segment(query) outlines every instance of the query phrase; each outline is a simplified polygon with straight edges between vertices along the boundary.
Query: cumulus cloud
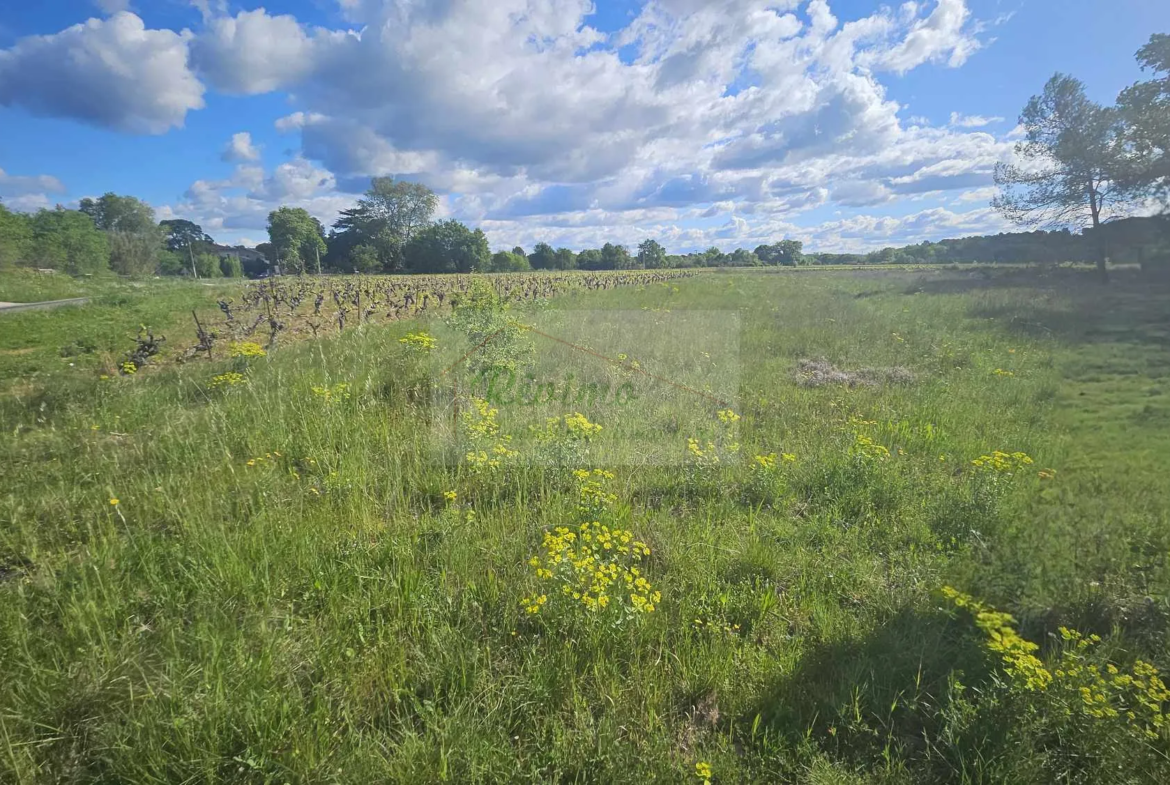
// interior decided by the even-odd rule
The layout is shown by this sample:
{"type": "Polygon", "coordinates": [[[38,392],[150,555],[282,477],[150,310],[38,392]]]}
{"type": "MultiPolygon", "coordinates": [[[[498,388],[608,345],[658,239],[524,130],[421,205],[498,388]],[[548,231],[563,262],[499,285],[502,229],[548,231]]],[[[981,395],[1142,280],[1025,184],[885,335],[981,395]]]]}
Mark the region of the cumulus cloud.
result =
{"type": "Polygon", "coordinates": [[[57,178],[49,175],[23,176],[11,175],[0,168],[0,197],[23,197],[31,194],[64,193],[66,189],[63,183],[57,178]]]}
{"type": "Polygon", "coordinates": [[[245,132],[234,133],[221,155],[222,160],[231,162],[256,161],[260,159],[260,149],[253,142],[250,133],[245,132]]]}
{"type": "Polygon", "coordinates": [[[23,37],[11,48],[0,51],[0,105],[19,106],[38,116],[75,118],[91,124],[130,132],[158,134],[183,125],[187,111],[203,108],[204,87],[188,68],[189,33],[146,29],[140,17],[124,11],[104,20],[95,18],[52,35],[23,37]]]}
{"type": "MultiPolygon", "coordinates": [[[[989,185],[993,166],[1011,153],[1009,141],[976,130],[999,119],[955,114],[943,129],[898,118],[905,108],[889,97],[883,81],[920,67],[959,67],[983,45],[965,0],[931,0],[879,8],[858,19],[840,20],[829,0],[647,0],[621,29],[606,34],[592,27],[592,0],[445,0],[336,0],[345,27],[326,29],[259,8],[230,14],[224,0],[189,0],[205,19],[197,33],[146,30],[134,14],[122,13],[0,51],[0,102],[21,104],[39,113],[76,117],[110,127],[154,133],[181,123],[186,111],[202,105],[202,84],[234,96],[286,92],[290,107],[274,127],[299,141],[298,157],[269,171],[257,165],[258,150],[247,132],[234,135],[223,158],[240,164],[228,180],[198,180],[172,210],[202,217],[209,227],[257,230],[282,198],[329,220],[378,174],[421,181],[441,192],[442,214],[482,224],[494,240],[513,230],[522,239],[542,228],[572,246],[589,245],[610,229],[622,238],[646,231],[674,248],[788,236],[802,215],[828,204],[856,210],[944,192],[972,193],[989,185]],[[174,55],[163,63],[167,87],[114,95],[74,77],[73,70],[106,75],[105,82],[136,81],[146,43],[174,55]],[[110,49],[85,70],[73,65],[74,52],[110,49]],[[53,75],[37,83],[38,68],[53,75]]],[[[839,225],[806,236],[828,243],[853,242],[839,225]]],[[[947,226],[948,214],[921,218],[929,226],[947,226]]]]}
{"type": "Polygon", "coordinates": [[[238,165],[230,177],[222,180],[198,180],[191,185],[178,203],[160,208],[160,218],[185,218],[199,223],[210,233],[225,231],[263,231],[266,227],[268,214],[282,205],[304,208],[327,225],[335,221],[340,211],[353,205],[355,197],[337,192],[334,175],[301,157],[277,166],[270,172],[259,166],[248,164],[238,165]]]}
{"type": "Polygon", "coordinates": [[[193,65],[217,89],[228,94],[249,95],[269,92],[296,84],[319,65],[317,58],[329,44],[345,38],[345,33],[332,33],[322,30],[310,31],[290,15],[270,16],[263,7],[252,11],[242,11],[235,17],[216,17],[209,20],[206,30],[192,41],[191,54],[193,65]]]}

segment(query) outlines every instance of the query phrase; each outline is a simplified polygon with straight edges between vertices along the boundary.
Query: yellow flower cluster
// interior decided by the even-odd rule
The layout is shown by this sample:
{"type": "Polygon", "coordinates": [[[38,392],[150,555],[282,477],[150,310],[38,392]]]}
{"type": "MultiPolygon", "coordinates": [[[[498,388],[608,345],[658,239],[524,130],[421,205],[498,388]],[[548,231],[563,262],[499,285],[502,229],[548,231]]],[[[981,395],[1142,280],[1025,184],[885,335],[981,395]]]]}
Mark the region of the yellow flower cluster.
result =
{"type": "Polygon", "coordinates": [[[736,414],[733,410],[729,409],[717,411],[717,416],[720,422],[726,424],[733,424],[741,419],[740,415],[736,414]]]}
{"type": "Polygon", "coordinates": [[[311,389],[313,396],[328,405],[341,401],[348,401],[351,397],[351,388],[349,383],[342,382],[334,385],[332,387],[314,386],[311,389]]]}
{"type": "Polygon", "coordinates": [[[870,437],[859,432],[854,434],[855,440],[851,450],[853,455],[865,460],[874,461],[883,461],[889,458],[891,454],[888,448],[878,443],[870,437]]]}
{"type": "Polygon", "coordinates": [[[988,637],[987,647],[1001,656],[1005,666],[1005,670],[1017,685],[1028,691],[1046,690],[1052,680],[1052,675],[1033,653],[1039,649],[1038,645],[1019,636],[1014,627],[1015,619],[1009,614],[997,611],[948,586],[942,589],[942,593],[958,607],[966,609],[974,615],[976,624],[988,637]]]}
{"type": "Polygon", "coordinates": [[[229,372],[217,375],[212,378],[209,385],[211,389],[228,388],[245,384],[247,380],[243,374],[236,372],[229,372]]]}
{"type": "Polygon", "coordinates": [[[266,356],[266,352],[259,344],[249,341],[234,341],[229,344],[229,356],[234,358],[237,357],[262,357],[266,356]]]}
{"type": "Polygon", "coordinates": [[[563,416],[563,422],[567,433],[570,437],[578,439],[587,440],[591,438],[602,430],[602,426],[589,421],[585,415],[579,413],[563,416]]]}
{"type": "Polygon", "coordinates": [[[498,409],[492,407],[485,399],[472,398],[472,410],[462,412],[461,419],[462,430],[474,448],[465,454],[465,461],[473,471],[496,470],[500,468],[507,462],[517,457],[519,452],[508,447],[512,439],[511,435],[501,435],[499,425],[497,421],[498,409]]]}
{"type": "Polygon", "coordinates": [[[246,466],[250,467],[254,467],[259,465],[263,465],[272,461],[274,457],[277,458],[283,457],[281,453],[276,451],[272,451],[265,454],[265,455],[250,459],[246,461],[246,466]]]}
{"type": "MultiPolygon", "coordinates": [[[[630,611],[648,613],[654,611],[661,598],[660,592],[654,591],[637,565],[652,552],[645,543],[634,538],[632,532],[595,522],[581,523],[576,532],[563,526],[545,532],[542,543],[543,556],[533,556],[529,561],[537,580],[559,583],[561,595],[591,612],[603,610],[613,602],[627,600],[630,611]]],[[[547,595],[542,593],[520,600],[528,613],[537,614],[547,600],[547,595]]]]}
{"type": "Polygon", "coordinates": [[[1123,720],[1133,730],[1148,738],[1155,739],[1170,726],[1163,708],[1170,699],[1170,692],[1155,666],[1141,660],[1134,661],[1131,673],[1124,673],[1114,664],[1106,664],[1104,669],[1089,660],[1090,649],[1102,641],[1095,633],[1087,636],[1064,627],[1058,628],[1064,645],[1053,668],[1048,668],[1032,653],[1038,649],[1037,645],[1020,637],[1013,627],[1014,620],[1010,615],[997,611],[950,587],[944,587],[942,593],[958,607],[965,608],[975,616],[976,625],[988,635],[987,647],[1000,655],[1013,685],[1030,692],[1051,692],[1074,697],[1069,702],[1087,716],[1101,720],[1123,720]]]}
{"type": "Polygon", "coordinates": [[[126,375],[132,375],[136,373],[138,368],[134,362],[130,361],[125,361],[120,364],[121,372],[126,375]]]}
{"type": "Polygon", "coordinates": [[[1014,372],[1006,370],[1000,368],[996,368],[992,373],[996,376],[1001,377],[1013,377],[1015,376],[1014,372]]]}
{"type": "Polygon", "coordinates": [[[708,762],[700,761],[695,764],[695,774],[703,783],[703,785],[711,785],[711,779],[713,775],[713,770],[711,766],[708,762]]]}
{"type": "MultiPolygon", "coordinates": [[[[767,471],[772,471],[777,467],[777,453],[771,453],[766,455],[758,455],[754,456],[753,461],[754,465],[760,470],[767,471]]],[[[779,455],[779,459],[786,463],[795,463],[797,459],[795,455],[790,453],[783,453],[779,455]]]]}
{"type": "MultiPolygon", "coordinates": [[[[575,529],[562,525],[544,533],[540,553],[527,562],[538,582],[559,586],[559,593],[554,591],[552,596],[560,596],[571,606],[594,614],[612,606],[621,607],[629,614],[654,612],[661,600],[661,592],[655,591],[638,566],[652,553],[648,545],[635,537],[631,531],[601,523],[616,500],[616,496],[605,489],[604,482],[614,479],[614,474],[603,470],[575,470],[574,477],[578,482],[580,497],[577,511],[583,520],[575,529]]],[[[538,614],[548,601],[548,592],[542,589],[522,599],[520,603],[528,614],[538,614]]]]}
{"type": "Polygon", "coordinates": [[[404,337],[399,339],[399,343],[403,344],[412,350],[425,353],[434,349],[437,343],[436,339],[427,333],[423,332],[419,333],[409,333],[404,337]]]}
{"type": "Polygon", "coordinates": [[[1033,463],[1033,459],[1023,452],[1008,453],[1000,451],[995,451],[990,455],[981,456],[972,461],[973,466],[988,473],[1009,475],[1033,463]]]}

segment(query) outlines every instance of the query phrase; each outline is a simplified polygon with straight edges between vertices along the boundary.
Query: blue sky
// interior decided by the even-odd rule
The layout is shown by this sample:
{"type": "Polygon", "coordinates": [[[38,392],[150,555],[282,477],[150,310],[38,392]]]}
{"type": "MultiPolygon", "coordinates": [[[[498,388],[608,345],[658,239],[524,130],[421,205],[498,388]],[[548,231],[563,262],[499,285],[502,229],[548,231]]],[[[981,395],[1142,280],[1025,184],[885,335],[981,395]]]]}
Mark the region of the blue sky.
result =
{"type": "Polygon", "coordinates": [[[1170,4],[1149,0],[932,0],[883,6],[851,0],[598,0],[307,0],[268,4],[211,0],[44,0],[0,10],[0,191],[9,207],[29,210],[112,191],[136,195],[152,204],[159,216],[195,219],[222,242],[260,242],[267,212],[282,204],[301,205],[329,223],[372,175],[393,175],[427,183],[442,195],[440,212],[485,229],[496,248],[545,241],[577,248],[656,237],[674,252],[716,245],[729,249],[793,236],[820,250],[857,250],[1010,228],[988,208],[992,167],[1010,156],[1018,111],[1054,71],[1073,73],[1103,102],[1141,76],[1132,56],[1153,32],[1170,32],[1170,4]]]}

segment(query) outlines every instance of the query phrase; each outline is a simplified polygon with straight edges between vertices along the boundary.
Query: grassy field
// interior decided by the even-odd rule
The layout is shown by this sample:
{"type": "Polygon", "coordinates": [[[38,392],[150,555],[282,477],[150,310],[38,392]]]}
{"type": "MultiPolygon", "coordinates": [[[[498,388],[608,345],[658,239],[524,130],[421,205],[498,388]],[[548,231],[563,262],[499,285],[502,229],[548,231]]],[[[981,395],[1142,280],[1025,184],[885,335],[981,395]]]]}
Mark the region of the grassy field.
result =
{"type": "MultiPolygon", "coordinates": [[[[534,465],[485,407],[468,427],[498,461],[428,459],[430,354],[419,333],[442,336],[441,324],[406,320],[283,345],[272,351],[101,379],[101,367],[131,342],[139,323],[180,325],[191,307],[215,307],[216,287],[110,284],[93,306],[0,317],[0,782],[1060,782],[1170,782],[1170,727],[1159,669],[1170,667],[1170,482],[1170,288],[1123,272],[1104,288],[1085,270],[878,271],[826,275],[711,273],[665,284],[570,294],[509,312],[520,319],[559,308],[675,314],[724,310],[739,322],[738,376],[734,414],[714,404],[702,410],[713,437],[664,423],[654,438],[677,447],[677,461],[659,466],[534,465]]],[[[588,456],[593,433],[561,421],[549,438],[568,455],[588,456]]],[[[590,413],[602,439],[632,425],[590,413]]],[[[633,359],[646,341],[631,337],[633,359]]]]}

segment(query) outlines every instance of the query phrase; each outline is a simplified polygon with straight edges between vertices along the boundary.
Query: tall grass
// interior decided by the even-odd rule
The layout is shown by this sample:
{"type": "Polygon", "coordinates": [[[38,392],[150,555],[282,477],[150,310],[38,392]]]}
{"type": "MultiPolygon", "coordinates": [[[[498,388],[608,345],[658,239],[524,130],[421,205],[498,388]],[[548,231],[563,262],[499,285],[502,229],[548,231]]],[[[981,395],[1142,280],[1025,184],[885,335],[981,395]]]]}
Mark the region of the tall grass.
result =
{"type": "Polygon", "coordinates": [[[282,347],[268,356],[192,363],[133,378],[73,376],[52,395],[6,399],[0,438],[0,780],[18,782],[635,782],[698,782],[696,763],[710,764],[716,782],[1158,781],[1166,776],[1165,739],[1131,738],[1073,712],[1067,718],[1007,686],[1002,664],[972,623],[938,593],[952,584],[1018,616],[1021,635],[1049,648],[1060,623],[1104,634],[1103,657],[1165,665],[1165,491],[1133,481],[1133,463],[1167,467],[1165,399],[1151,366],[1129,366],[1167,326],[1158,293],[1121,283],[1133,319],[1098,306],[1071,272],[1037,301],[1034,280],[999,286],[936,275],[707,275],[675,285],[575,295],[575,308],[736,310],[741,321],[739,452],[703,474],[687,456],[686,433],[661,433],[678,444],[678,465],[615,470],[613,520],[649,545],[645,571],[662,596],[658,609],[619,624],[527,612],[521,603],[534,587],[530,562],[547,530],[576,521],[578,498],[566,469],[520,463],[496,474],[428,461],[424,360],[398,339],[429,325],[405,322],[282,347]],[[822,357],[839,369],[905,367],[914,380],[900,384],[803,386],[797,360],[822,357]],[[981,475],[970,462],[997,450],[1026,453],[1034,463],[1007,476],[981,475]],[[1117,320],[1108,346],[1089,345],[1058,316],[1075,306],[1080,321],[1117,320]],[[1086,363],[1104,378],[1092,419],[1077,403],[1086,363]],[[1103,448],[1136,421],[1144,435],[1142,457],[1103,448]],[[754,456],[791,455],[764,474],[754,456]],[[224,373],[239,373],[243,382],[210,386],[224,373]]]}

